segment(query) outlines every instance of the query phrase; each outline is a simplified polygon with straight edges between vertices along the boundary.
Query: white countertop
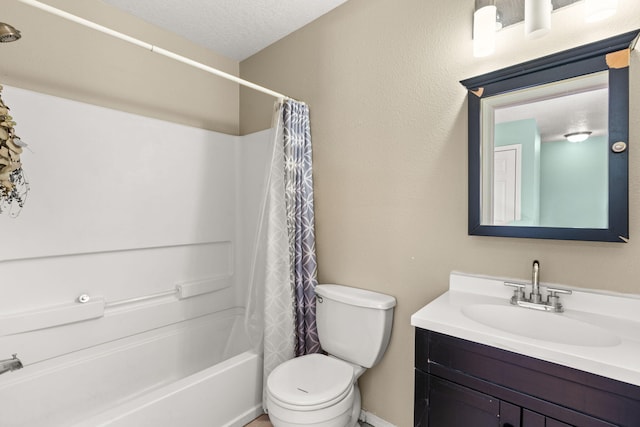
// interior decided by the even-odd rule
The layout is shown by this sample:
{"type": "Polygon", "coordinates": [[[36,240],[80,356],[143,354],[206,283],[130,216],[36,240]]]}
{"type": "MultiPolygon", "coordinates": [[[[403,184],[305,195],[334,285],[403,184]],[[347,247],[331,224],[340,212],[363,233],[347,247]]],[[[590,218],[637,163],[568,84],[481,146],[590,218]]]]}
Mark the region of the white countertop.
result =
{"type": "MultiPolygon", "coordinates": [[[[593,291],[554,284],[549,286],[573,290],[572,295],[560,295],[565,309],[563,313],[540,312],[540,316],[560,316],[566,318],[549,317],[549,322],[567,320],[567,324],[609,334],[618,338],[613,345],[575,345],[532,338],[481,323],[464,314],[465,307],[489,304],[521,310],[534,311],[526,308],[512,306],[509,301],[514,290],[504,285],[504,281],[526,283],[523,281],[470,275],[453,271],[450,276],[450,285],[448,291],[412,315],[411,322],[413,326],[476,342],[570,367],[640,386],[640,296],[593,291]]],[[[541,326],[533,324],[526,326],[534,329],[541,326]]],[[[545,336],[543,330],[534,335],[545,336]]],[[[543,289],[547,284],[541,283],[543,289]]]]}

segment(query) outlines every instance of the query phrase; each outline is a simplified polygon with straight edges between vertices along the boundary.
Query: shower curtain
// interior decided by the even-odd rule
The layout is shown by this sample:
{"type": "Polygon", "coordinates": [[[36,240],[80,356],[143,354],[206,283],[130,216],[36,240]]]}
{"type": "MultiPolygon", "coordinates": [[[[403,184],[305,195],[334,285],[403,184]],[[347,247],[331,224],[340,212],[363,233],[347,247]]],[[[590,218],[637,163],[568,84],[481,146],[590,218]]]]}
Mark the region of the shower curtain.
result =
{"type": "Polygon", "coordinates": [[[267,185],[256,241],[245,324],[255,348],[262,348],[264,353],[264,388],[268,376],[275,367],[292,357],[321,351],[317,334],[315,318],[315,287],[317,283],[317,269],[315,243],[311,137],[308,106],[303,103],[291,100],[277,102],[274,116],[272,156],[267,185]]]}

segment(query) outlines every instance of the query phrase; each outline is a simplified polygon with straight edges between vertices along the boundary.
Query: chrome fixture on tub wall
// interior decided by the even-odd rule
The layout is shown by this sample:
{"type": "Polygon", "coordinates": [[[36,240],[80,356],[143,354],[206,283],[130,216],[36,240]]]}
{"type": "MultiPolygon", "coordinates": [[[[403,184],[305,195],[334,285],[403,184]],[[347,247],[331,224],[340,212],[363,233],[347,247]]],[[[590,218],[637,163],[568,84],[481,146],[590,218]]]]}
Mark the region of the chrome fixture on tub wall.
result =
{"type": "Polygon", "coordinates": [[[23,368],[23,365],[21,361],[17,358],[17,354],[13,354],[11,359],[0,360],[0,374],[1,374],[23,368]]]}

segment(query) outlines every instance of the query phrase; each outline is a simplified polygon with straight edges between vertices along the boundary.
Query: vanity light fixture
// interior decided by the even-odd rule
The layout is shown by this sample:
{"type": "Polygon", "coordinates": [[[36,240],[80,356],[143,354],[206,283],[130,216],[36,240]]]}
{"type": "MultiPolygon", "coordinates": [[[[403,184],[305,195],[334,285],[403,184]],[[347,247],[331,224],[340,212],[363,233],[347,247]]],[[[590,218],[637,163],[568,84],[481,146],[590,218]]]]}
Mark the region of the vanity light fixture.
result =
{"type": "Polygon", "coordinates": [[[616,13],[619,0],[475,0],[475,5],[473,17],[473,53],[475,57],[482,57],[490,55],[495,51],[496,33],[510,26],[524,21],[524,30],[526,39],[534,39],[542,37],[551,31],[551,16],[554,10],[578,3],[582,3],[584,14],[584,20],[588,23],[599,21],[610,17],[616,13]],[[495,28],[492,32],[491,26],[495,28]]]}
{"type": "Polygon", "coordinates": [[[551,29],[551,15],[553,7],[551,1],[552,0],[525,0],[524,15],[524,26],[526,38],[533,39],[541,37],[547,34],[551,29]]]}
{"type": "Polygon", "coordinates": [[[585,0],[585,21],[589,23],[598,21],[603,20],[615,14],[617,9],[618,0],[585,0]]]}
{"type": "Polygon", "coordinates": [[[483,57],[492,54],[495,50],[496,25],[497,9],[493,2],[482,5],[476,0],[476,9],[473,18],[473,51],[474,57],[483,57]]]}
{"type": "Polygon", "coordinates": [[[584,141],[589,138],[592,132],[590,131],[582,131],[580,132],[574,132],[566,134],[563,136],[570,142],[571,142],[575,143],[584,141]]]}

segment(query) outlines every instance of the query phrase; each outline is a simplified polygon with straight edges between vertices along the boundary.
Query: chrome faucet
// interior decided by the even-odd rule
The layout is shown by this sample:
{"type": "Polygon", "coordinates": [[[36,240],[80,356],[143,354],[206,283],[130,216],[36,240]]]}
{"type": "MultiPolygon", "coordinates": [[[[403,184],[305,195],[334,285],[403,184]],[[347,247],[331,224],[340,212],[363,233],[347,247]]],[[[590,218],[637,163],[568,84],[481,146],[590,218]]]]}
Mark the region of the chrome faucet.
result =
{"type": "Polygon", "coordinates": [[[530,301],[534,303],[540,303],[541,299],[539,280],[540,265],[538,260],[534,260],[532,267],[532,290],[530,296],[530,301]]]}
{"type": "Polygon", "coordinates": [[[514,293],[510,300],[511,304],[523,307],[546,311],[563,312],[564,308],[560,300],[559,294],[571,294],[573,291],[563,289],[546,287],[547,294],[546,301],[542,301],[542,294],[540,290],[540,284],[539,280],[540,272],[540,265],[539,261],[535,260],[532,266],[532,273],[531,292],[526,299],[525,289],[527,285],[519,283],[504,282],[505,286],[515,287],[514,293]]]}
{"type": "Polygon", "coordinates": [[[13,354],[11,359],[0,360],[0,374],[2,374],[6,372],[12,371],[23,368],[23,365],[21,361],[17,358],[17,354],[13,354]]]}

